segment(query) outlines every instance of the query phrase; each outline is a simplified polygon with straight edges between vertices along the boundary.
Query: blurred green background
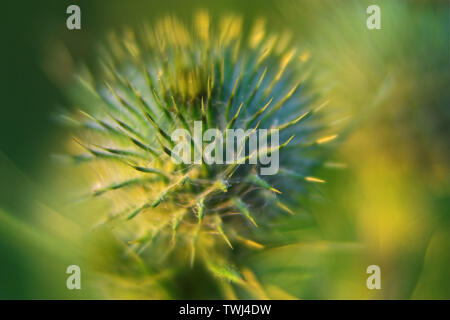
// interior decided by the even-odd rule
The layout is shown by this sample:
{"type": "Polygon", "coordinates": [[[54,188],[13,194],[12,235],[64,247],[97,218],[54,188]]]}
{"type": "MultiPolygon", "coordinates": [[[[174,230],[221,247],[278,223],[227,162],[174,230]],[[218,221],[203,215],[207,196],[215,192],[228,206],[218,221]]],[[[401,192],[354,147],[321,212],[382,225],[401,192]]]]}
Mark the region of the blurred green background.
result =
{"type": "Polygon", "coordinates": [[[97,43],[108,32],[124,25],[136,25],[142,21],[152,21],[167,14],[173,14],[188,19],[198,8],[205,8],[215,15],[229,12],[242,14],[249,25],[258,16],[267,19],[269,29],[291,32],[296,43],[310,51],[321,85],[329,88],[329,98],[342,115],[349,115],[352,125],[343,143],[331,156],[332,161],[346,164],[339,170],[324,169],[316,174],[328,182],[307,204],[310,222],[301,230],[282,229],[287,235],[294,232],[299,244],[270,249],[255,255],[246,261],[263,284],[275,281],[288,294],[298,298],[355,299],[450,299],[449,151],[449,61],[449,1],[314,1],[180,1],[97,1],[17,1],[4,3],[1,31],[3,44],[0,52],[2,68],[2,112],[0,132],[0,297],[21,299],[101,297],[91,290],[69,291],[65,289],[65,267],[73,261],[76,249],[58,239],[63,225],[71,224],[52,210],[52,199],[57,196],[46,189],[46,178],[53,173],[50,156],[60,148],[62,131],[51,117],[66,103],[55,81],[64,82],[80,63],[93,63],[97,43]],[[77,31],[66,30],[66,7],[74,2],[82,8],[82,29],[77,31]],[[382,291],[366,289],[366,267],[371,264],[380,265],[382,272],[382,291]],[[380,6],[382,30],[367,30],[365,9],[374,2],[380,6]],[[48,230],[37,213],[43,213],[56,220],[60,230],[48,230]],[[62,61],[68,66],[66,70],[52,70],[51,65],[62,61]],[[67,48],[68,55],[55,54],[61,46],[67,48]]]}

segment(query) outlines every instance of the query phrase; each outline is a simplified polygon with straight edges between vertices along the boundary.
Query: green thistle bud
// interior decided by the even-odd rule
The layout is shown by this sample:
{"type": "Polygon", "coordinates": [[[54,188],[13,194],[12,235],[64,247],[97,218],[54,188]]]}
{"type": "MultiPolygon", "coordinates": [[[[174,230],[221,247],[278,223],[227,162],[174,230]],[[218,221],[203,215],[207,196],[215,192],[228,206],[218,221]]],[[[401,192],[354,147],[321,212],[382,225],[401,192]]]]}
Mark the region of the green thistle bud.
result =
{"type": "Polygon", "coordinates": [[[276,216],[294,214],[289,206],[305,189],[305,185],[324,181],[310,176],[311,169],[322,163],[318,152],[322,144],[336,137],[324,137],[324,121],[318,112],[321,105],[315,93],[311,92],[307,72],[309,54],[289,47],[289,36],[267,34],[263,22],[258,21],[247,36],[243,35],[241,18],[234,16],[225,17],[217,25],[212,23],[208,14],[202,12],[195,16],[193,28],[188,28],[176,19],[169,17],[161,20],[153,27],[145,27],[137,33],[127,29],[121,36],[112,35],[100,55],[100,71],[94,72],[95,76],[81,76],[73,95],[80,111],[70,115],[76,137],[73,142],[74,160],[95,176],[93,189],[88,199],[103,197],[110,203],[111,211],[103,213],[104,225],[113,227],[115,234],[153,266],[200,262],[216,275],[238,283],[246,281],[230,267],[236,247],[257,250],[265,247],[264,232],[257,232],[276,216]],[[173,162],[173,150],[177,143],[170,138],[175,129],[185,129],[190,135],[189,143],[192,148],[187,157],[192,158],[205,150],[194,138],[194,121],[200,121],[202,130],[217,129],[226,137],[225,129],[241,128],[250,132],[245,141],[259,129],[278,129],[280,145],[266,149],[269,155],[279,153],[281,167],[276,175],[260,175],[261,163],[250,164],[250,154],[234,163],[217,164],[173,162]]]}

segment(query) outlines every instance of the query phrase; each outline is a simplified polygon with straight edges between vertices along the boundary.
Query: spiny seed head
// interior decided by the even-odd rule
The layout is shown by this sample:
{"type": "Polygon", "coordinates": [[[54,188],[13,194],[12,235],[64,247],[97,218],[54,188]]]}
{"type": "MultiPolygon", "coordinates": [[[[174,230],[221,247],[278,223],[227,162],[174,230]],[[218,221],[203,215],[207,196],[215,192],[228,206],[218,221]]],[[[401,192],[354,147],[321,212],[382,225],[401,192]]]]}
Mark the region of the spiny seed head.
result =
{"type": "MultiPolygon", "coordinates": [[[[242,19],[235,16],[227,16],[215,24],[207,13],[201,12],[195,16],[193,27],[189,28],[173,17],[162,19],[152,27],[146,26],[137,33],[127,29],[120,35],[112,34],[102,50],[100,60],[101,72],[96,72],[95,77],[88,75],[80,76],[73,95],[80,110],[70,115],[76,137],[73,142],[74,160],[94,173],[95,183],[88,198],[105,197],[110,202],[111,211],[104,214],[104,224],[113,226],[116,233],[136,252],[153,256],[155,261],[160,261],[178,251],[183,258],[192,262],[195,256],[208,257],[205,261],[213,261],[212,257],[236,245],[256,249],[264,247],[264,239],[257,241],[253,236],[256,229],[277,215],[294,213],[287,204],[304,190],[304,184],[324,181],[309,176],[311,167],[321,163],[315,153],[321,144],[333,138],[322,138],[323,121],[316,111],[317,96],[308,89],[306,53],[289,47],[289,37],[285,35],[268,34],[262,21],[257,21],[247,36],[243,36],[242,19]],[[171,140],[171,132],[182,127],[192,134],[195,121],[201,121],[203,130],[215,128],[224,133],[226,129],[239,128],[251,130],[276,128],[280,130],[280,146],[271,152],[279,152],[281,167],[277,175],[259,175],[260,164],[239,163],[227,164],[176,164],[170,157],[176,142],[171,140]]],[[[196,143],[192,142],[194,153],[203,150],[196,143]]],[[[218,270],[211,263],[210,270],[218,270]]]]}

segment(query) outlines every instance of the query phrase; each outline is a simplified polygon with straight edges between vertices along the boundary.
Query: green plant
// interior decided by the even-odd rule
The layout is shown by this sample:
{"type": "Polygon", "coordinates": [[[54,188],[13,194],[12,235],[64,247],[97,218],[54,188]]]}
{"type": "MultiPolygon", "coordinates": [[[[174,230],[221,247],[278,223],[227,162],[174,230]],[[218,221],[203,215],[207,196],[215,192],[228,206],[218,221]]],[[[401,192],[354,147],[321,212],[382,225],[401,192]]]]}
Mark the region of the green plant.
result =
{"type": "MultiPolygon", "coordinates": [[[[177,19],[168,16],[153,27],[146,26],[137,34],[127,28],[120,37],[113,33],[101,52],[99,70],[79,76],[77,85],[70,92],[79,110],[63,117],[74,129],[76,137],[71,145],[74,163],[87,167],[86,172],[95,183],[92,191],[85,199],[106,198],[112,210],[103,214],[102,226],[108,228],[134,252],[141,256],[143,264],[155,273],[176,266],[187,266],[199,263],[214,276],[227,280],[222,283],[226,297],[234,296],[229,281],[240,285],[257,297],[266,297],[250,270],[238,267],[240,255],[272,245],[270,221],[280,216],[294,214],[289,204],[295,204],[308,189],[307,184],[324,182],[309,175],[313,168],[323,164],[322,145],[334,139],[337,135],[325,135],[326,121],[319,111],[324,104],[318,101],[318,94],[311,90],[308,63],[309,53],[291,48],[288,34],[266,34],[263,21],[257,21],[248,36],[243,36],[241,17],[226,16],[214,26],[208,13],[201,12],[195,17],[193,29],[188,29],[177,19]],[[192,133],[194,121],[201,121],[204,128],[216,128],[222,131],[228,128],[258,129],[280,129],[281,144],[269,152],[280,152],[281,170],[275,176],[259,176],[256,164],[175,164],[170,160],[174,144],[169,134],[179,127],[192,133]]],[[[199,146],[192,142],[194,151],[199,146]]]]}

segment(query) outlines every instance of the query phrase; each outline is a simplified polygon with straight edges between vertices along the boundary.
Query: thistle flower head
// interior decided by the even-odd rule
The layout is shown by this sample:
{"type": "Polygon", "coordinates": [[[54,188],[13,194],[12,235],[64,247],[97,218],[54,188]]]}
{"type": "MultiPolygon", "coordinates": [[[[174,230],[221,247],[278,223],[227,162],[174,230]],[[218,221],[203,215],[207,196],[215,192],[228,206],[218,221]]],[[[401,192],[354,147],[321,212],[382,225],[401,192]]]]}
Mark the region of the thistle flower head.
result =
{"type": "MultiPolygon", "coordinates": [[[[256,230],[278,215],[293,214],[288,204],[306,189],[304,185],[323,181],[309,176],[311,168],[322,161],[316,154],[321,145],[335,137],[322,137],[323,121],[317,112],[321,103],[308,87],[308,53],[291,47],[288,35],[267,34],[263,21],[256,21],[247,36],[243,36],[242,19],[236,16],[226,16],[217,23],[204,11],[195,16],[193,27],[188,27],[173,17],[164,18],[152,26],[146,26],[136,33],[127,29],[121,35],[112,34],[100,53],[100,71],[79,77],[75,95],[78,111],[70,115],[70,123],[74,125],[73,159],[91,173],[94,183],[88,198],[105,197],[110,204],[111,212],[105,212],[102,220],[105,225],[113,227],[118,236],[135,251],[159,261],[175,256],[192,263],[199,256],[215,274],[229,273],[210,261],[219,261],[237,246],[259,250],[265,243],[255,238],[256,230]],[[246,154],[233,163],[187,163],[172,161],[176,142],[170,136],[177,129],[183,129],[190,134],[185,138],[192,149],[186,156],[192,159],[206,147],[194,139],[195,122],[201,123],[201,130],[216,129],[226,136],[226,129],[242,129],[248,132],[245,142],[259,129],[279,129],[280,144],[267,146],[264,151],[279,154],[280,170],[274,175],[261,175],[260,169],[265,166],[261,162],[249,163],[250,155],[246,154]]],[[[262,150],[258,146],[256,155],[262,150]]]]}

